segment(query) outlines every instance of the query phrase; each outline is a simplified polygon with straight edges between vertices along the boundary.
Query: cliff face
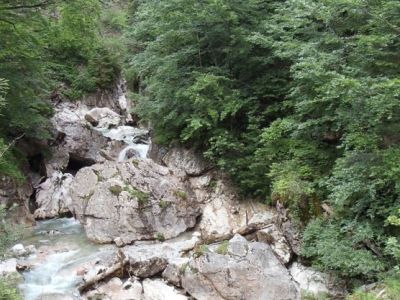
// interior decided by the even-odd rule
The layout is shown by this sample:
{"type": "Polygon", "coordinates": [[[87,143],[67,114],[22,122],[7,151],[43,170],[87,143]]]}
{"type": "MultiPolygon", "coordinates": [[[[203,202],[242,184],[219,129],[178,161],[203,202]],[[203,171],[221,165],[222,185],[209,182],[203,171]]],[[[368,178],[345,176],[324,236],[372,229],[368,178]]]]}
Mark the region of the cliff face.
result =
{"type": "Polygon", "coordinates": [[[32,184],[28,180],[21,182],[19,182],[9,177],[5,176],[0,176],[0,205],[7,208],[9,213],[8,215],[11,222],[23,224],[34,224],[34,218],[30,211],[29,206],[29,202],[30,198],[33,193],[33,189],[32,184]]]}

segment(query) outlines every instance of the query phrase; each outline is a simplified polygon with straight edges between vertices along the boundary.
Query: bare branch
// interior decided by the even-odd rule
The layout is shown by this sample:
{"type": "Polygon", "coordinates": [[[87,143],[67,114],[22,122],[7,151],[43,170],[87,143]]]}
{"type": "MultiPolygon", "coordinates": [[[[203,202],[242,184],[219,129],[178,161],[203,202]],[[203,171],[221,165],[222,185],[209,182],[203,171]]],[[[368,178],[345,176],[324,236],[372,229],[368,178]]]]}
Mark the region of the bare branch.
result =
{"type": "Polygon", "coordinates": [[[1,153],[0,151],[0,160],[10,149],[11,148],[16,144],[18,140],[22,139],[25,135],[25,133],[23,133],[23,134],[16,138],[9,144],[7,146],[1,153]]]}

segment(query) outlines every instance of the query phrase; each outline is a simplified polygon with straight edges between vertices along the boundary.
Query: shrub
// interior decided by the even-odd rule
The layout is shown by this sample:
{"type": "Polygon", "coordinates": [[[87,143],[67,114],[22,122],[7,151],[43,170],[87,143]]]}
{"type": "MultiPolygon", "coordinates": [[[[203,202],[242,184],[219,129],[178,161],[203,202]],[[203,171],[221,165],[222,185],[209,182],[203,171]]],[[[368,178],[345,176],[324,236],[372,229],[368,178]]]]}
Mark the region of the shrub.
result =
{"type": "Polygon", "coordinates": [[[383,279],[381,283],[377,284],[372,290],[367,292],[363,291],[356,291],[347,297],[346,300],[398,300],[400,293],[400,278],[398,274],[393,276],[388,276],[387,278],[383,279]]]}
{"type": "Polygon", "coordinates": [[[365,243],[366,241],[375,239],[374,230],[368,230],[367,224],[338,224],[329,220],[317,219],[309,224],[305,230],[303,239],[304,245],[301,254],[305,257],[313,259],[314,266],[325,272],[332,272],[339,276],[348,278],[355,277],[367,277],[372,278],[385,269],[386,265],[383,261],[375,259],[373,252],[367,250],[365,243]]]}

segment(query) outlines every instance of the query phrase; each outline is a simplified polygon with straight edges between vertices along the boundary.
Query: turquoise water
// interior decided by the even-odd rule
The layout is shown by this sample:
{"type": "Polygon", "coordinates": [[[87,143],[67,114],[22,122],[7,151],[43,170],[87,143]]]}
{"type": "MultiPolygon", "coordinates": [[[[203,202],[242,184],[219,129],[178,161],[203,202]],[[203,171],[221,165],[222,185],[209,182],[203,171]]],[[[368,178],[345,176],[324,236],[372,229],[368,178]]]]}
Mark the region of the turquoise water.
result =
{"type": "Polygon", "coordinates": [[[23,274],[24,279],[24,283],[19,286],[26,300],[55,299],[62,296],[66,299],[78,299],[79,295],[76,288],[77,284],[82,280],[77,274],[77,270],[79,266],[90,260],[95,259],[103,247],[94,244],[87,240],[82,227],[77,220],[64,218],[66,219],[57,219],[39,222],[34,229],[32,236],[23,241],[24,245],[34,244],[38,250],[36,254],[32,255],[26,259],[27,263],[35,264],[33,268],[23,274]]]}

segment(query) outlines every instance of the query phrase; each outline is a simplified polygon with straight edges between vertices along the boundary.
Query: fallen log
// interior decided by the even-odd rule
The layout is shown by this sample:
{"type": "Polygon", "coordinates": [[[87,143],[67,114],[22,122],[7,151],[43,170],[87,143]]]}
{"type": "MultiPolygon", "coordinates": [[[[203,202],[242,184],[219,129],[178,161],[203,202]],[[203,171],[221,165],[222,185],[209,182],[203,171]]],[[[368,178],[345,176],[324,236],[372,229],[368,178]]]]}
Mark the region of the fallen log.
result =
{"type": "Polygon", "coordinates": [[[92,277],[82,283],[78,286],[78,290],[81,294],[87,290],[99,282],[111,277],[116,273],[122,270],[126,267],[124,266],[129,262],[128,258],[123,260],[111,266],[103,272],[92,277]]]}

